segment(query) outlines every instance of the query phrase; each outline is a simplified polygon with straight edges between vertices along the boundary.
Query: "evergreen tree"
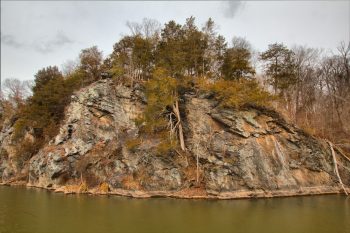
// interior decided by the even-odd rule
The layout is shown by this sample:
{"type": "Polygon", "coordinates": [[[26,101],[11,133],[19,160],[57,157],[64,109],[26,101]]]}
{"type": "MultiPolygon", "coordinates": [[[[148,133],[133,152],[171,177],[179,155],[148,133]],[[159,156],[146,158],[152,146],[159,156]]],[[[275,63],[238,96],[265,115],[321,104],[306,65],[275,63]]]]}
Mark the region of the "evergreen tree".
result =
{"type": "Polygon", "coordinates": [[[191,17],[186,19],[186,23],[183,27],[184,34],[183,45],[183,50],[184,58],[186,61],[185,65],[186,69],[186,75],[193,76],[198,76],[203,74],[205,69],[204,58],[204,54],[207,47],[207,39],[201,31],[199,31],[195,24],[195,17],[191,17]]]}
{"type": "Polygon", "coordinates": [[[154,64],[154,47],[152,39],[144,38],[139,35],[133,36],[126,36],[119,41],[119,42],[115,44],[113,52],[111,56],[111,67],[110,72],[114,75],[121,77],[122,76],[127,76],[127,78],[134,80],[147,79],[150,77],[154,64]]]}
{"type": "Polygon", "coordinates": [[[183,51],[184,31],[181,26],[174,21],[169,21],[162,30],[161,35],[161,39],[157,47],[156,56],[156,64],[158,67],[162,67],[169,71],[171,77],[180,77],[184,74],[185,68],[186,63],[184,49],[183,51]]]}
{"type": "Polygon", "coordinates": [[[222,73],[225,79],[230,80],[238,80],[244,78],[250,78],[256,73],[250,62],[251,58],[250,44],[245,39],[241,38],[234,38],[233,43],[233,47],[226,50],[224,54],[222,69],[222,73]]]}
{"type": "Polygon", "coordinates": [[[35,84],[33,88],[33,91],[34,93],[40,89],[48,83],[49,81],[62,78],[63,77],[57,66],[49,66],[38,71],[35,75],[35,84]]]}
{"type": "Polygon", "coordinates": [[[273,87],[276,94],[278,90],[282,91],[286,89],[291,85],[295,84],[296,80],[296,66],[294,57],[294,53],[281,43],[276,43],[268,45],[268,50],[261,54],[261,58],[266,64],[265,68],[265,72],[269,79],[268,79],[270,83],[273,87]]]}
{"type": "Polygon", "coordinates": [[[215,24],[214,22],[210,17],[202,29],[202,31],[204,35],[205,40],[207,44],[206,48],[203,55],[204,57],[203,61],[204,60],[202,65],[204,66],[203,69],[206,75],[210,77],[213,76],[218,75],[218,69],[217,63],[218,53],[216,47],[217,34],[215,30],[215,24]]]}
{"type": "Polygon", "coordinates": [[[170,132],[169,138],[170,142],[173,146],[174,139],[176,138],[176,132],[178,136],[177,139],[179,140],[181,149],[185,151],[184,135],[182,123],[180,114],[179,105],[179,100],[180,98],[178,89],[181,82],[178,79],[170,77],[168,71],[161,68],[159,68],[154,71],[152,78],[146,83],[146,87],[147,107],[144,113],[144,119],[143,119],[146,124],[146,131],[150,133],[160,133],[166,131],[168,127],[170,132]]]}

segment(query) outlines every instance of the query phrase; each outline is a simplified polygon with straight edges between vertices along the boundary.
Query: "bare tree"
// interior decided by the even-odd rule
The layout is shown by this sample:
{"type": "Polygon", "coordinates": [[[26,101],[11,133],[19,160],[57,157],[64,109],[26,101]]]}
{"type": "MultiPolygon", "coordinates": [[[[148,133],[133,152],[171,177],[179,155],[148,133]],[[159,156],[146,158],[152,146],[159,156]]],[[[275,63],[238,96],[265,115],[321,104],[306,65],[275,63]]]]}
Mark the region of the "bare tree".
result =
{"type": "Polygon", "coordinates": [[[126,24],[130,31],[132,35],[132,36],[141,35],[142,33],[142,25],[136,22],[132,22],[128,21],[127,22],[126,24]]]}
{"type": "Polygon", "coordinates": [[[338,46],[338,49],[339,55],[342,61],[343,67],[345,71],[345,79],[348,85],[349,83],[350,85],[350,41],[346,46],[345,42],[341,42],[340,46],[338,46]]]}
{"type": "Polygon", "coordinates": [[[235,36],[234,38],[233,36],[232,43],[232,47],[237,48],[245,49],[249,51],[253,50],[251,45],[245,38],[241,37],[239,37],[235,36]]]}
{"type": "Polygon", "coordinates": [[[144,18],[141,23],[127,21],[126,26],[127,24],[127,26],[131,32],[132,36],[141,36],[147,39],[157,39],[160,33],[161,28],[161,24],[156,20],[154,19],[144,18]]]}
{"type": "Polygon", "coordinates": [[[160,34],[161,26],[160,22],[154,19],[144,18],[142,23],[143,29],[143,33],[146,39],[147,38],[154,38],[152,39],[158,38],[159,34],[160,34]]]}
{"type": "Polygon", "coordinates": [[[13,78],[9,79],[5,79],[4,83],[4,87],[3,92],[4,90],[4,95],[11,103],[17,107],[22,104],[23,104],[25,99],[31,94],[31,90],[32,82],[30,81],[21,81],[17,79],[13,78]]]}
{"type": "Polygon", "coordinates": [[[298,118],[299,114],[311,112],[315,103],[316,98],[318,90],[318,79],[316,71],[317,71],[319,64],[319,56],[321,52],[320,50],[306,47],[304,46],[296,46],[291,50],[295,53],[296,72],[296,82],[294,87],[290,91],[291,99],[293,99],[295,103],[291,103],[291,109],[290,109],[292,117],[295,123],[298,123],[298,118]]]}
{"type": "Polygon", "coordinates": [[[68,60],[62,64],[61,68],[62,72],[62,74],[65,76],[63,77],[67,77],[73,73],[73,72],[79,68],[79,62],[76,58],[76,60],[68,60]]]}

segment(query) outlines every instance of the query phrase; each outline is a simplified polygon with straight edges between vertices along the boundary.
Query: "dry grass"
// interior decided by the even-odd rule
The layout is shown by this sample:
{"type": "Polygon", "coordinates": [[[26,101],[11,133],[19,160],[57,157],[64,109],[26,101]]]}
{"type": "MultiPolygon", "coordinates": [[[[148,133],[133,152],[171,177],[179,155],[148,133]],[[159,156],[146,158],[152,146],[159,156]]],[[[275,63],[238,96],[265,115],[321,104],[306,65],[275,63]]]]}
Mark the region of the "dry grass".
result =
{"type": "Polygon", "coordinates": [[[135,190],[140,190],[141,188],[141,187],[138,181],[134,179],[135,178],[131,175],[128,175],[124,177],[122,181],[122,185],[126,188],[124,189],[135,190]]]}
{"type": "Polygon", "coordinates": [[[197,187],[195,188],[189,188],[183,189],[177,193],[184,196],[192,196],[190,197],[197,196],[207,196],[206,190],[202,187],[197,187]]]}
{"type": "Polygon", "coordinates": [[[88,191],[88,187],[86,183],[87,182],[82,182],[79,187],[78,191],[80,192],[78,193],[84,193],[88,191]]]}
{"type": "Polygon", "coordinates": [[[91,151],[91,154],[96,155],[98,155],[105,150],[106,144],[106,143],[102,141],[98,141],[100,142],[97,142],[94,146],[91,151]]]}
{"type": "Polygon", "coordinates": [[[109,191],[109,187],[108,183],[104,182],[102,183],[101,183],[98,189],[98,191],[104,193],[108,193],[109,191]]]}
{"type": "Polygon", "coordinates": [[[66,185],[65,187],[64,185],[63,192],[68,193],[78,193],[80,188],[80,185],[66,185]]]}
{"type": "Polygon", "coordinates": [[[142,140],[138,138],[133,138],[135,139],[130,139],[125,142],[125,144],[128,150],[132,152],[135,152],[137,148],[142,142],[142,140]]]}

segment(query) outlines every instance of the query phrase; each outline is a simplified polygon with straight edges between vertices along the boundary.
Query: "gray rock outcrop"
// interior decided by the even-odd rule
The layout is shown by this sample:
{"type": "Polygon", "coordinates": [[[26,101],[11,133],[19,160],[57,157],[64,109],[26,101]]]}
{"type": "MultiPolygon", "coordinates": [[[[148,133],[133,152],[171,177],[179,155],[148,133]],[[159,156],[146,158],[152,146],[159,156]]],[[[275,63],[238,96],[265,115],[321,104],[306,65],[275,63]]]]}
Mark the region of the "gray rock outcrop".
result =
{"type": "MultiPolygon", "coordinates": [[[[142,113],[145,106],[145,97],[140,86],[132,88],[121,85],[116,86],[109,80],[101,80],[81,90],[71,97],[72,101],[68,107],[58,135],[28,161],[28,184],[41,187],[56,189],[66,185],[77,184],[85,180],[90,188],[106,182],[112,190],[127,190],[147,192],[183,192],[195,188],[203,191],[204,195],[223,197],[278,196],[300,194],[340,192],[340,188],[335,173],[330,151],[326,143],[305,133],[296,127],[287,123],[275,112],[261,107],[249,106],[239,110],[217,108],[214,100],[192,94],[186,94],[180,105],[182,112],[187,151],[160,155],[154,154],[154,148],[159,144],[158,140],[150,138],[143,139],[132,149],[127,147],[128,141],[141,137],[135,121],[142,113]]],[[[4,129],[0,134],[1,147],[9,156],[0,158],[0,180],[6,182],[18,172],[11,164],[11,150],[10,141],[11,129],[4,129]]],[[[340,173],[345,185],[350,186],[349,162],[339,155],[340,173]]]]}

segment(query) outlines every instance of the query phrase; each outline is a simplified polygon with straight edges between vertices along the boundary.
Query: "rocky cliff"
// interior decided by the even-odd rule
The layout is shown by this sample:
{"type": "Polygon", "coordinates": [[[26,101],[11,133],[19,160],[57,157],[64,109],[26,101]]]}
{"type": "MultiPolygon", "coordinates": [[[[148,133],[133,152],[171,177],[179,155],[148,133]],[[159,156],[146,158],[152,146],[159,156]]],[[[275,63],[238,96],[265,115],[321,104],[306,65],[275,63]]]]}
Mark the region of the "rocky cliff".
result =
{"type": "MultiPolygon", "coordinates": [[[[330,147],[322,140],[313,137],[287,122],[274,111],[254,106],[248,106],[239,110],[219,108],[214,100],[207,96],[193,93],[185,95],[180,104],[185,135],[186,151],[174,151],[164,156],[154,152],[160,141],[153,138],[145,138],[131,148],[127,143],[136,138],[140,138],[139,129],[135,123],[135,119],[142,114],[146,101],[140,86],[129,87],[122,85],[115,86],[111,80],[101,80],[81,90],[71,97],[71,103],[68,107],[58,135],[23,166],[15,165],[13,151],[16,146],[11,139],[13,129],[10,124],[1,131],[0,138],[0,181],[5,184],[21,180],[23,184],[68,192],[88,192],[111,193],[138,197],[159,196],[219,198],[263,197],[334,193],[343,192],[335,172],[330,147]]],[[[336,154],[340,175],[344,184],[350,187],[350,162],[346,157],[336,154]]]]}

